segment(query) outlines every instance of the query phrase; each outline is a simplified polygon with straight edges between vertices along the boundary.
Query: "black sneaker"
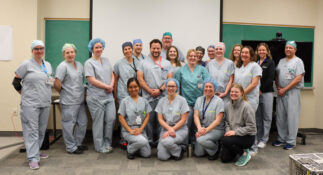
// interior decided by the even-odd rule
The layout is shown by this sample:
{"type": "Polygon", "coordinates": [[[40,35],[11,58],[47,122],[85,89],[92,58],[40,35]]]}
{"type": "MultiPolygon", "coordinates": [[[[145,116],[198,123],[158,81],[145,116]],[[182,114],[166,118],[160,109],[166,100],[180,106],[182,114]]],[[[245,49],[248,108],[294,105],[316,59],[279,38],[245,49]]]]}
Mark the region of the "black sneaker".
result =
{"type": "Polygon", "coordinates": [[[88,150],[88,146],[83,145],[79,145],[81,146],[78,146],[78,150],[79,149],[83,151],[88,150]]]}
{"type": "Polygon", "coordinates": [[[131,154],[127,152],[127,158],[131,160],[135,159],[135,154],[131,154]]]}
{"type": "Polygon", "coordinates": [[[78,148],[76,150],[72,152],[67,152],[70,154],[83,154],[83,150],[82,150],[78,148]]]}
{"type": "Polygon", "coordinates": [[[219,156],[219,151],[217,151],[214,155],[210,156],[209,154],[208,159],[209,160],[217,160],[219,156]]]}
{"type": "Polygon", "coordinates": [[[181,152],[179,157],[175,157],[174,155],[174,160],[177,161],[182,160],[184,152],[185,152],[183,148],[182,147],[181,152]]]}

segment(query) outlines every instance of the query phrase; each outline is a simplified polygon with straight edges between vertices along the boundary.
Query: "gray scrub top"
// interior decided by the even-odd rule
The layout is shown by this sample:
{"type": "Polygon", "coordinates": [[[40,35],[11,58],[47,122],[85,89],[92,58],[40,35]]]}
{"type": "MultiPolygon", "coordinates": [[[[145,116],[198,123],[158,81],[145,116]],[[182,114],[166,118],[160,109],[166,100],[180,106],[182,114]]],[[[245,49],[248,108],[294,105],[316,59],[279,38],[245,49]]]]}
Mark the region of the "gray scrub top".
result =
{"type": "MultiPolygon", "coordinates": [[[[204,105],[204,109],[203,109],[203,105],[205,97],[206,96],[200,96],[196,101],[194,108],[194,110],[198,110],[199,114],[200,121],[202,126],[204,127],[208,127],[215,119],[216,121],[216,117],[219,113],[224,112],[224,105],[223,101],[220,97],[216,96],[214,96],[212,100],[209,103],[208,107],[206,108],[207,104],[204,105]],[[204,110],[206,109],[204,118],[203,117],[203,110],[204,110]]],[[[214,129],[217,129],[223,130],[225,129],[224,120],[222,119],[221,123],[214,129]]]]}
{"type": "MultiPolygon", "coordinates": [[[[234,80],[235,83],[241,84],[244,89],[252,82],[252,79],[258,76],[262,77],[262,69],[257,63],[252,61],[248,64],[247,64],[246,68],[243,64],[240,68],[235,69],[234,80]]],[[[253,105],[258,104],[259,100],[259,94],[260,84],[260,80],[258,84],[251,92],[250,92],[245,96],[247,97],[249,102],[253,105]]],[[[253,108],[258,108],[255,106],[253,106],[253,108]]]]}
{"type": "Polygon", "coordinates": [[[156,112],[162,114],[164,118],[166,123],[170,126],[174,126],[181,118],[181,114],[182,115],[187,112],[189,112],[189,107],[187,103],[185,98],[179,95],[176,95],[176,96],[172,103],[171,104],[169,103],[168,96],[166,96],[159,100],[155,110],[156,112]]]}
{"type": "Polygon", "coordinates": [[[118,74],[117,91],[117,97],[120,103],[122,99],[129,95],[127,89],[127,83],[128,79],[133,78],[131,77],[136,77],[136,71],[134,70],[138,70],[140,63],[138,60],[137,62],[135,57],[133,60],[133,63],[130,64],[125,58],[123,58],[114,65],[114,72],[117,76],[118,74]]]}
{"type": "Polygon", "coordinates": [[[230,79],[230,76],[234,74],[235,66],[234,68],[234,63],[230,60],[225,58],[225,59],[220,66],[217,61],[214,59],[211,61],[206,65],[206,69],[208,70],[210,75],[218,84],[217,92],[219,92],[224,93],[226,89],[228,83],[230,79]]]}
{"type": "MultiPolygon", "coordinates": [[[[98,80],[108,85],[110,85],[111,81],[111,75],[113,70],[109,60],[107,58],[101,57],[102,64],[100,61],[99,61],[93,58],[89,58],[85,63],[84,68],[85,73],[85,77],[92,76],[96,78],[98,80]]],[[[87,92],[87,96],[102,97],[106,97],[110,99],[114,99],[113,98],[112,92],[108,93],[107,94],[105,89],[98,88],[93,85],[89,82],[88,83],[87,92]]]]}
{"type": "Polygon", "coordinates": [[[62,86],[60,94],[60,102],[61,104],[70,105],[82,104],[84,101],[84,87],[83,82],[84,78],[83,73],[83,67],[81,63],[76,61],[75,60],[76,70],[72,64],[67,62],[68,61],[64,61],[60,63],[56,69],[56,78],[60,80],[62,82],[62,86]]]}
{"type": "MultiPolygon", "coordinates": [[[[152,59],[153,58],[149,57],[144,60],[143,60],[138,68],[138,71],[143,72],[144,76],[144,79],[148,86],[153,89],[160,89],[160,88],[164,83],[167,79],[167,75],[173,72],[172,66],[171,65],[169,61],[165,59],[161,59],[161,63],[161,67],[156,64],[152,59]]],[[[150,102],[154,100],[154,99],[149,93],[144,90],[143,91],[143,97],[147,99],[150,102]]],[[[158,99],[162,96],[160,96],[156,98],[158,99]]],[[[159,64],[160,60],[157,61],[159,64]]]]}
{"type": "Polygon", "coordinates": [[[119,107],[118,113],[124,117],[126,121],[130,128],[131,127],[136,126],[140,127],[145,119],[147,114],[151,112],[152,109],[151,108],[147,100],[142,97],[139,97],[137,102],[135,102],[130,96],[126,96],[122,101],[119,107]]]}
{"type": "Polygon", "coordinates": [[[42,67],[32,58],[23,62],[23,63],[19,65],[15,72],[22,80],[21,101],[21,105],[24,106],[47,107],[51,105],[51,96],[52,92],[51,89],[51,85],[47,83],[46,82],[51,74],[52,74],[52,68],[50,63],[46,61],[43,61],[44,68],[40,68],[42,67]]]}
{"type": "Polygon", "coordinates": [[[141,57],[140,55],[138,59],[135,55],[132,55],[132,56],[135,60],[140,62],[146,59],[148,57],[146,56],[145,55],[141,53],[141,57]]]}
{"type": "MultiPolygon", "coordinates": [[[[298,57],[295,57],[293,58],[287,62],[286,59],[286,58],[281,59],[279,62],[278,66],[276,67],[276,71],[278,75],[278,82],[280,87],[285,87],[297,76],[301,74],[304,74],[305,72],[303,61],[298,57]]],[[[293,88],[299,89],[304,87],[304,75],[302,78],[302,81],[293,88]]]]}

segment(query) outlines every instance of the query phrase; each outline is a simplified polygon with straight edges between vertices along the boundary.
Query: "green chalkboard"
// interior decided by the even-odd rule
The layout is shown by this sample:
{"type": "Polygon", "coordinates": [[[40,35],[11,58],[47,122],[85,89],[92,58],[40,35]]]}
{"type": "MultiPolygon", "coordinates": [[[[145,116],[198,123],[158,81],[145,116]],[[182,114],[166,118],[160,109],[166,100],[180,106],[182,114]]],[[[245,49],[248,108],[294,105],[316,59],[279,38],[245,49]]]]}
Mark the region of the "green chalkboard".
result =
{"type": "MultiPolygon", "coordinates": [[[[283,33],[283,38],[287,40],[291,40],[307,42],[314,42],[314,28],[289,27],[267,26],[256,25],[234,24],[223,24],[222,36],[222,40],[226,45],[226,51],[225,56],[228,58],[233,45],[237,44],[241,44],[241,40],[256,40],[267,41],[271,40],[276,37],[276,32],[279,31],[283,33]]],[[[305,73],[311,73],[311,80],[313,80],[313,66],[314,65],[310,66],[310,70],[305,73]]],[[[313,82],[305,83],[305,87],[311,87],[313,82]]]]}
{"type": "Polygon", "coordinates": [[[66,43],[73,43],[77,48],[77,54],[75,59],[83,64],[89,57],[89,52],[87,46],[88,45],[90,32],[89,31],[90,21],[66,20],[46,20],[45,25],[45,57],[52,65],[54,73],[59,63],[63,61],[63,58],[61,50],[63,45],[66,43]]]}

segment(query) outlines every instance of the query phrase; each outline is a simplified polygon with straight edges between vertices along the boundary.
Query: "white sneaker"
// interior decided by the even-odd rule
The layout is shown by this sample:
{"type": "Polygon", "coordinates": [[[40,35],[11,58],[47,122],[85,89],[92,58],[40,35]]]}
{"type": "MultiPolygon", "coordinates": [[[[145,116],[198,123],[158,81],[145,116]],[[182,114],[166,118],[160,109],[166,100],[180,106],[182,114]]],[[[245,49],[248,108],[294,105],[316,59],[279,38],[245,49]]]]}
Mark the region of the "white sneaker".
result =
{"type": "Polygon", "coordinates": [[[257,148],[265,148],[266,147],[266,143],[262,142],[259,142],[257,146],[259,147],[257,148]]]}
{"type": "Polygon", "coordinates": [[[256,157],[257,152],[253,151],[250,151],[250,156],[254,157],[255,155],[256,157]]]}

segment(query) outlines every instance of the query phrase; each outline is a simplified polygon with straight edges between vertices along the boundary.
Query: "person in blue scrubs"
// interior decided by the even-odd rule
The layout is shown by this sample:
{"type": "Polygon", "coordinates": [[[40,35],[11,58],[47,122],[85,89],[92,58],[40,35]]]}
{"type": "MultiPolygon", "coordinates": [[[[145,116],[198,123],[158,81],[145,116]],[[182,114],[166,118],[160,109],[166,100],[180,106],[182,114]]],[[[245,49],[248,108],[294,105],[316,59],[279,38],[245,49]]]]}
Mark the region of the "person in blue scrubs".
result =
{"type": "Polygon", "coordinates": [[[101,39],[97,38],[91,40],[88,45],[88,50],[92,53],[92,57],[87,60],[84,65],[85,77],[87,78],[88,84],[86,97],[86,101],[92,118],[92,131],[93,135],[94,147],[95,151],[102,153],[110,153],[113,149],[111,145],[112,141],[113,129],[116,116],[115,102],[113,97],[114,77],[113,71],[112,67],[108,58],[102,57],[102,53],[105,47],[105,42],[101,39]]]}
{"type": "Polygon", "coordinates": [[[171,64],[173,68],[173,76],[175,75],[178,70],[182,67],[182,64],[179,59],[178,50],[175,46],[171,46],[168,50],[167,52],[167,56],[166,58],[171,64]]]}
{"type": "Polygon", "coordinates": [[[130,95],[124,98],[121,103],[118,111],[119,115],[119,120],[122,126],[122,135],[128,143],[127,148],[127,155],[128,159],[134,159],[136,154],[138,154],[143,157],[150,157],[151,153],[151,150],[146,133],[145,132],[145,128],[149,121],[149,113],[151,112],[151,108],[148,102],[145,98],[139,96],[140,85],[136,78],[130,78],[127,82],[127,88],[130,95]]]}
{"type": "Polygon", "coordinates": [[[133,43],[133,56],[136,60],[140,62],[144,60],[147,56],[146,57],[143,53],[142,55],[143,43],[141,39],[134,39],[132,45],[133,43]]]}
{"type": "Polygon", "coordinates": [[[194,154],[199,157],[203,156],[207,154],[209,160],[216,160],[219,156],[220,151],[220,147],[219,140],[223,137],[224,133],[224,124],[223,120],[224,110],[224,105],[223,100],[219,97],[215,95],[217,87],[217,83],[211,78],[207,78],[203,83],[204,95],[197,99],[194,108],[194,121],[197,128],[197,131],[195,135],[197,139],[194,149],[194,154]]]}
{"type": "Polygon", "coordinates": [[[185,144],[185,140],[188,135],[188,129],[186,124],[186,121],[189,109],[188,105],[185,99],[181,96],[177,94],[179,84],[177,80],[172,77],[165,82],[167,92],[167,96],[163,97],[159,102],[155,110],[158,114],[158,120],[163,129],[160,134],[160,138],[157,149],[157,155],[158,159],[163,160],[167,160],[172,157],[176,160],[181,160],[183,156],[184,150],[182,146],[185,144]]]}
{"type": "MultiPolygon", "coordinates": [[[[258,107],[259,101],[260,77],[261,79],[262,74],[262,70],[260,66],[255,62],[256,58],[254,50],[249,46],[244,46],[241,51],[241,67],[235,69],[234,80],[235,83],[241,84],[244,89],[244,93],[245,93],[248,100],[255,113],[258,107]]],[[[255,139],[255,143],[252,147],[250,154],[253,156],[257,153],[258,149],[257,144],[257,139],[255,139]]]]}
{"type": "Polygon", "coordinates": [[[207,70],[202,66],[197,64],[198,58],[197,60],[197,55],[196,50],[192,49],[190,49],[187,54],[187,64],[177,71],[174,77],[179,81],[180,85],[180,94],[186,99],[190,109],[190,111],[188,115],[187,124],[189,131],[189,135],[187,143],[193,143],[195,140],[195,125],[191,125],[193,124],[193,116],[194,110],[193,110],[195,102],[197,98],[203,95],[202,84],[205,79],[209,77],[209,74],[207,70]]]}
{"type": "Polygon", "coordinates": [[[84,98],[84,87],[83,82],[84,78],[83,73],[83,67],[81,63],[75,60],[77,50],[74,44],[66,43],[62,49],[62,53],[65,60],[59,64],[56,70],[56,76],[54,84],[55,89],[60,93],[60,101],[62,116],[62,127],[64,142],[66,146],[66,152],[73,154],[82,154],[85,149],[86,151],[89,147],[82,145],[82,143],[86,133],[87,121],[87,117],[85,109],[84,98]]]}
{"type": "MultiPolygon", "coordinates": [[[[167,55],[167,52],[170,47],[173,46],[173,36],[171,32],[165,32],[162,37],[162,46],[161,55],[163,59],[166,59],[167,55]]],[[[183,64],[185,61],[185,57],[183,53],[179,48],[178,51],[179,59],[183,64]]]]}
{"type": "Polygon", "coordinates": [[[45,46],[42,40],[34,40],[31,45],[32,58],[25,61],[16,69],[15,73],[15,77],[13,81],[13,86],[21,96],[20,112],[24,141],[25,146],[30,169],[39,169],[39,164],[40,158],[48,158],[48,155],[44,153],[40,153],[40,148],[43,142],[50,112],[51,98],[52,93],[51,88],[53,85],[54,80],[52,76],[52,68],[50,63],[43,59],[45,46]]]}
{"type": "Polygon", "coordinates": [[[276,76],[275,81],[278,93],[277,100],[277,114],[276,123],[278,132],[278,136],[277,141],[273,142],[273,146],[282,146],[283,144],[285,150],[293,149],[296,145],[296,140],[298,129],[300,113],[301,104],[300,97],[300,89],[304,87],[304,78],[305,70],[303,61],[298,57],[296,56],[297,46],[295,41],[287,41],[285,48],[285,53],[286,57],[280,60],[278,65],[276,68],[276,76]]]}

